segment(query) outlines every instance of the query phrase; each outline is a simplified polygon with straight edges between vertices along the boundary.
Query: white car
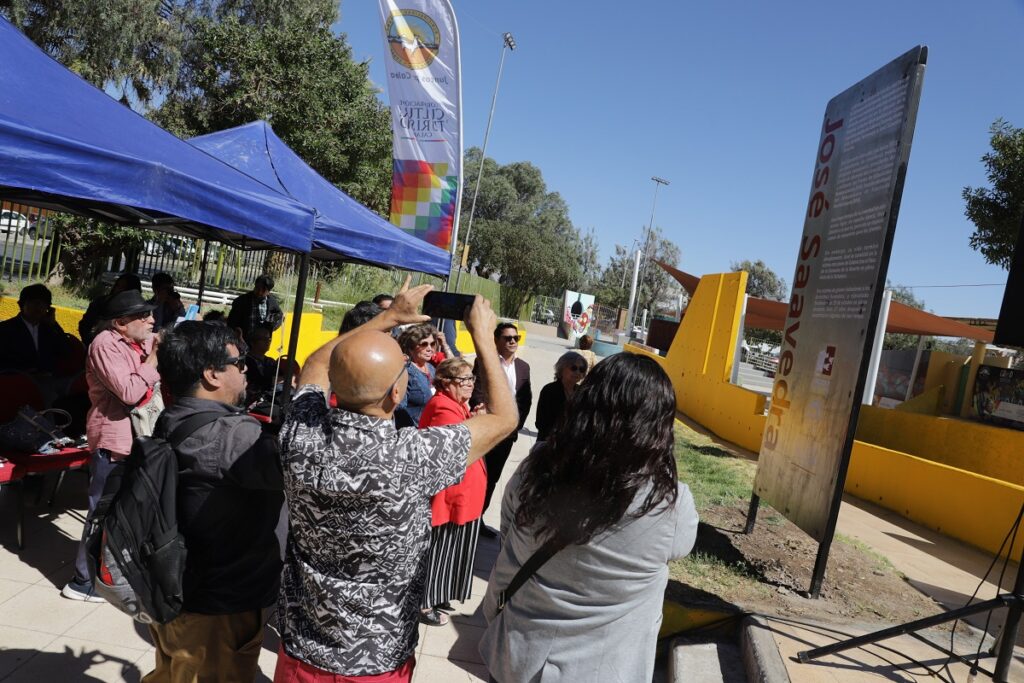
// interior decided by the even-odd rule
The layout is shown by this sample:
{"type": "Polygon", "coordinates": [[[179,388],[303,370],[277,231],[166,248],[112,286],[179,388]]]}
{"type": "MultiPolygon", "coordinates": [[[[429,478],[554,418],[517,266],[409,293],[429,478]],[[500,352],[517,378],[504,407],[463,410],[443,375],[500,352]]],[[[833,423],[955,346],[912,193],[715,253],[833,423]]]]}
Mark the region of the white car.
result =
{"type": "Polygon", "coordinates": [[[11,210],[4,209],[0,215],[0,233],[6,233],[18,236],[26,233],[30,225],[29,219],[21,213],[11,210]]]}

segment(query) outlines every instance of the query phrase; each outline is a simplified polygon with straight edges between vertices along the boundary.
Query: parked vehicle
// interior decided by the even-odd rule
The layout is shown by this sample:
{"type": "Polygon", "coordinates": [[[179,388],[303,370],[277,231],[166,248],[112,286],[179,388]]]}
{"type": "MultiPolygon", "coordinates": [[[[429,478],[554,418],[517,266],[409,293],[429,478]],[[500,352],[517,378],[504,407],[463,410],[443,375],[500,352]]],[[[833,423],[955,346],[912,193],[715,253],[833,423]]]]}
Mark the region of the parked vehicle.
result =
{"type": "Polygon", "coordinates": [[[30,225],[29,219],[24,215],[16,211],[4,209],[0,214],[0,233],[12,234],[17,236],[25,234],[28,230],[30,225]]]}

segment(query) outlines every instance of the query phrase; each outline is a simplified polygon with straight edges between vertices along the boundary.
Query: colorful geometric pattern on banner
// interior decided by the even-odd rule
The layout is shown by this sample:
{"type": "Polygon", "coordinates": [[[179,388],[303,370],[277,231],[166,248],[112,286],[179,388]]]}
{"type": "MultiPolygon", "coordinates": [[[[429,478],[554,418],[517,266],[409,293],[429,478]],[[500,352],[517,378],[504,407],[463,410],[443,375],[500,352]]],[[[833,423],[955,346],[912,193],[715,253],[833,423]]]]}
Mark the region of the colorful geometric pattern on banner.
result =
{"type": "Polygon", "coordinates": [[[393,134],[393,181],[390,219],[393,224],[434,245],[449,250],[457,229],[462,180],[461,95],[458,28],[454,12],[448,0],[379,0],[386,57],[385,61],[393,134]]]}
{"type": "Polygon", "coordinates": [[[432,244],[446,248],[451,241],[458,191],[458,176],[449,174],[449,166],[446,162],[432,164],[424,161],[395,159],[393,163],[393,190],[390,214],[390,219],[393,224],[432,244]]]}

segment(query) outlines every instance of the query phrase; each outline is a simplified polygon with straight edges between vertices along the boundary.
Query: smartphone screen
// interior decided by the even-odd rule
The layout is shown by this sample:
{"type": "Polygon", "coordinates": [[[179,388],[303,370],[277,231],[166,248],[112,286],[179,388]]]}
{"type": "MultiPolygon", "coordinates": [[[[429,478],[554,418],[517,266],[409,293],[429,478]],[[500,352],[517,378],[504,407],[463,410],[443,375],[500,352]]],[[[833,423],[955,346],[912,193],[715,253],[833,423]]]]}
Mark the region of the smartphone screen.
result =
{"type": "Polygon", "coordinates": [[[435,318],[441,318],[451,320],[463,320],[467,309],[473,302],[476,296],[468,294],[460,294],[444,292],[432,291],[426,294],[423,303],[423,314],[435,318]]]}

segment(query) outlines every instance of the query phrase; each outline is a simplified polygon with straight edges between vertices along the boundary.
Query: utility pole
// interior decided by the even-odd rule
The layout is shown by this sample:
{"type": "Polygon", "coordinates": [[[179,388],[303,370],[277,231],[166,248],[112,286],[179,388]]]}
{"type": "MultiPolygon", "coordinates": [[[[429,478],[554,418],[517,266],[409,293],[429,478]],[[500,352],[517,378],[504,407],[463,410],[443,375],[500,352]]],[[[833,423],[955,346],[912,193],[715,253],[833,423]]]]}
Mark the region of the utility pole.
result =
{"type": "Polygon", "coordinates": [[[464,268],[468,267],[467,261],[469,248],[470,238],[478,195],[486,157],[487,146],[495,109],[497,96],[503,70],[506,48],[512,51],[516,50],[516,44],[511,33],[507,32],[503,34],[503,44],[499,63],[499,67],[483,142],[480,161],[465,238],[462,258],[456,279],[455,292],[458,293],[462,274],[464,268]]]}
{"type": "MultiPolygon", "coordinates": [[[[653,229],[653,223],[655,215],[658,192],[661,185],[669,186],[670,181],[660,177],[652,176],[651,180],[655,182],[655,190],[653,199],[651,216],[645,237],[642,242],[643,250],[643,256],[641,260],[642,266],[642,274],[639,279],[639,287],[642,288],[643,279],[642,276],[646,274],[647,262],[651,255],[649,252],[650,248],[650,239],[653,229]]],[[[630,308],[630,313],[629,328],[631,331],[634,325],[635,305],[631,297],[630,308]]]]}

